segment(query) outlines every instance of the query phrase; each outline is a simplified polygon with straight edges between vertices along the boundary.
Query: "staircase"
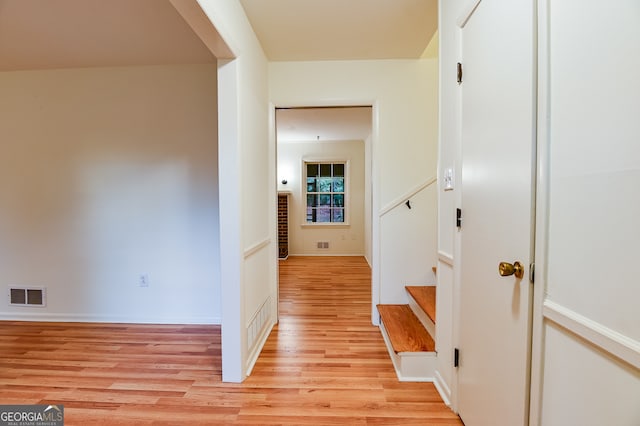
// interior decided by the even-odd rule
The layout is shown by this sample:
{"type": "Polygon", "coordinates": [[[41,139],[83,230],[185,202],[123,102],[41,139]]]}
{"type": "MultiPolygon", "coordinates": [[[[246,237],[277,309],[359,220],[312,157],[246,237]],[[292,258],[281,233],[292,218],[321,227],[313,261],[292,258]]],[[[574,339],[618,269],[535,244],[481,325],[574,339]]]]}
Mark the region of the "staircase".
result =
{"type": "Polygon", "coordinates": [[[377,305],[381,320],[380,328],[396,371],[399,381],[434,381],[437,357],[434,340],[436,312],[435,308],[436,292],[436,286],[405,286],[409,302],[405,304],[377,305]]]}

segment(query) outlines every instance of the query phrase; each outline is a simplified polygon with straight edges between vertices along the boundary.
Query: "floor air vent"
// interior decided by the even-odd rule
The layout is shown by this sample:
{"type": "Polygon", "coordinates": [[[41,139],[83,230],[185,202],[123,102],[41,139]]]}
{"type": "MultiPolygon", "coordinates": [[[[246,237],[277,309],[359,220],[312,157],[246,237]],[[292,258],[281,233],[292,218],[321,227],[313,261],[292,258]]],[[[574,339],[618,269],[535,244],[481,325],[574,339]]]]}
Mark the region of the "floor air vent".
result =
{"type": "Polygon", "coordinates": [[[21,288],[13,287],[9,289],[10,305],[21,306],[30,306],[41,307],[45,306],[46,296],[45,288],[21,288]]]}

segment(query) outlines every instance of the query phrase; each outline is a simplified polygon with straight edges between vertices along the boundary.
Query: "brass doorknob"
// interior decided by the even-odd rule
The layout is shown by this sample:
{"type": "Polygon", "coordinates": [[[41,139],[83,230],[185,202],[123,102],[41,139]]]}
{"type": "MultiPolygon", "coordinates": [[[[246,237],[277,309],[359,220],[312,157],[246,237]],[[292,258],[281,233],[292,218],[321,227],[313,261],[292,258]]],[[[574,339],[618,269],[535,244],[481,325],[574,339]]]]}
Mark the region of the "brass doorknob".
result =
{"type": "Polygon", "coordinates": [[[523,278],[524,274],[524,268],[520,262],[517,261],[513,264],[506,262],[501,262],[499,265],[499,272],[500,276],[506,276],[515,275],[519,279],[523,278]]]}

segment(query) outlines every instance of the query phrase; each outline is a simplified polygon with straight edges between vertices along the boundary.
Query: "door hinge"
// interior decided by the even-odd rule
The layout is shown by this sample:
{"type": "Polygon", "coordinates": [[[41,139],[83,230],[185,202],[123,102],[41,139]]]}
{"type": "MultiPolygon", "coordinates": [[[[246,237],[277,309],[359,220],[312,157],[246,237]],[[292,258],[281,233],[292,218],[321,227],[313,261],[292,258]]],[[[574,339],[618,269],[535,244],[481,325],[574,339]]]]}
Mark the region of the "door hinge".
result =
{"type": "Polygon", "coordinates": [[[454,367],[458,367],[459,365],[459,350],[458,348],[454,348],[454,367]]]}
{"type": "Polygon", "coordinates": [[[459,61],[457,64],[457,83],[460,84],[462,83],[463,79],[463,68],[461,63],[459,61]]]}
{"type": "Polygon", "coordinates": [[[534,283],[535,281],[535,263],[531,263],[530,265],[529,274],[529,278],[531,283],[534,283]]]}
{"type": "Polygon", "coordinates": [[[456,227],[460,228],[461,226],[462,216],[462,212],[460,208],[457,208],[456,211],[456,227]]]}

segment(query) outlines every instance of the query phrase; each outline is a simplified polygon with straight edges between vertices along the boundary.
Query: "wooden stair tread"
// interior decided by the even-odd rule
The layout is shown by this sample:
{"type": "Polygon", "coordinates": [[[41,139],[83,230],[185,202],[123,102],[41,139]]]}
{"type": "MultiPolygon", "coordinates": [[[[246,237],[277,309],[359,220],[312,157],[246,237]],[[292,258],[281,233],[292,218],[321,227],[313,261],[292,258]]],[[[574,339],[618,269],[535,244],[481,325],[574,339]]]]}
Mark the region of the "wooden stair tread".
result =
{"type": "Polygon", "coordinates": [[[377,305],[383,323],[394,351],[397,353],[402,352],[431,352],[435,351],[435,342],[408,305],[377,305]]]}
{"type": "Polygon", "coordinates": [[[436,322],[436,286],[405,286],[406,290],[413,298],[435,325],[436,322]]]}

